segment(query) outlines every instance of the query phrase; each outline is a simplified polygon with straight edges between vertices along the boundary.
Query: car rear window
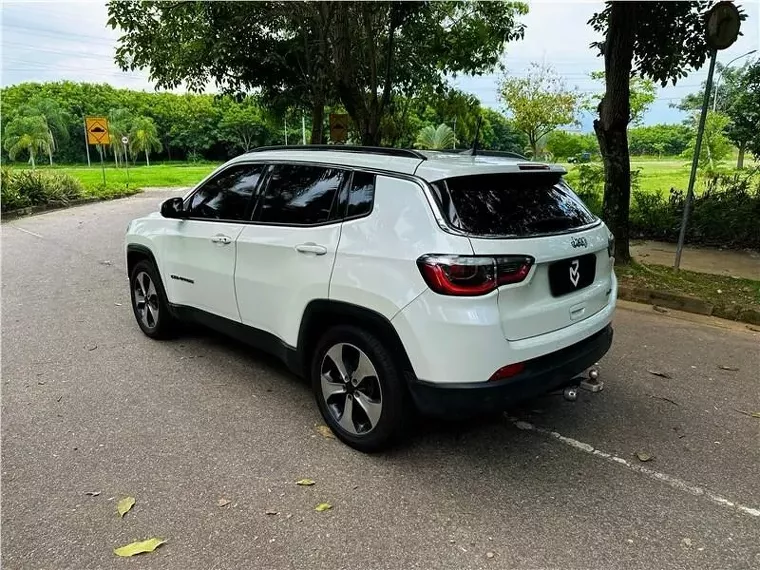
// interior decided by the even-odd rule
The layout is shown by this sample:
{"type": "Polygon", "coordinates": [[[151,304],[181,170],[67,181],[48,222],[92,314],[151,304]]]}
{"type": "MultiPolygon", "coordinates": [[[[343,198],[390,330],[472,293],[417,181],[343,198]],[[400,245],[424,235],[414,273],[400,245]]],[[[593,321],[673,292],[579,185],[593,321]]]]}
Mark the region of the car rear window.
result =
{"type": "Polygon", "coordinates": [[[561,232],[584,226],[597,220],[558,173],[530,172],[474,175],[450,178],[435,182],[433,186],[442,212],[453,226],[469,233],[480,235],[496,235],[525,236],[561,232]]]}

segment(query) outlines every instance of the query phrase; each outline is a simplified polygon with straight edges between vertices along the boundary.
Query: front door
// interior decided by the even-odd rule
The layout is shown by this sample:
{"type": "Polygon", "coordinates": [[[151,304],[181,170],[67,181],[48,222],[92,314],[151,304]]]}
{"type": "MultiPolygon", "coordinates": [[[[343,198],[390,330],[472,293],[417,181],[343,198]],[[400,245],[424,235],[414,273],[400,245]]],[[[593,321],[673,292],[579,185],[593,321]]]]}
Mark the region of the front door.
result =
{"type": "Polygon", "coordinates": [[[163,255],[165,272],[164,279],[168,297],[171,303],[198,309],[239,322],[240,318],[235,295],[234,274],[236,255],[236,241],[251,216],[252,197],[265,166],[253,164],[237,164],[225,169],[207,181],[188,197],[184,204],[189,217],[178,221],[161,241],[165,244],[163,255]]]}

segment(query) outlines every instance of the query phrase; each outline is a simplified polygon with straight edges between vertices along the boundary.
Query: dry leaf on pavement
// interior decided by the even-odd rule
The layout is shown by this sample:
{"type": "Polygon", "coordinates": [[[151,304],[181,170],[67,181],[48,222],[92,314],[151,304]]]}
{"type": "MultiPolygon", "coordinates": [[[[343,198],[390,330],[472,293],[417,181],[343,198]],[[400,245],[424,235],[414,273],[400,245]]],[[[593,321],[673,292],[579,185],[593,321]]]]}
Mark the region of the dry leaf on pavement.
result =
{"type": "Polygon", "coordinates": [[[166,542],[165,540],[157,538],[152,538],[147,540],[134,542],[118,548],[114,549],[114,554],[121,557],[130,557],[137,554],[150,552],[154,551],[157,547],[166,542]]]}
{"type": "Polygon", "coordinates": [[[722,365],[719,365],[718,368],[722,370],[729,371],[739,371],[739,369],[738,367],[722,365]]]}
{"type": "Polygon", "coordinates": [[[121,518],[135,505],[135,499],[132,497],[127,497],[120,500],[117,505],[117,510],[121,518]]]}
{"type": "Polygon", "coordinates": [[[98,491],[89,491],[84,494],[86,495],[96,497],[94,496],[99,496],[101,493],[98,491]]]}
{"type": "Polygon", "coordinates": [[[267,509],[265,512],[266,515],[278,515],[279,513],[278,511],[271,509],[267,509]]]}
{"type": "Polygon", "coordinates": [[[331,509],[332,505],[328,503],[319,503],[314,509],[318,512],[323,512],[331,509]]]}
{"type": "Polygon", "coordinates": [[[217,506],[222,507],[229,505],[231,501],[225,498],[220,498],[217,502],[217,506]]]}
{"type": "Polygon", "coordinates": [[[653,458],[654,457],[650,454],[646,452],[642,451],[638,451],[635,455],[641,462],[647,462],[652,460],[653,458]]]}
{"type": "Polygon", "coordinates": [[[740,410],[735,410],[738,412],[747,416],[760,419],[760,412],[751,412],[740,410]]]}
{"type": "Polygon", "coordinates": [[[319,423],[316,427],[317,432],[325,438],[330,439],[335,439],[335,436],[328,426],[319,423]]]}
{"type": "Polygon", "coordinates": [[[302,479],[296,482],[297,485],[302,486],[311,486],[315,485],[315,481],[307,478],[308,479],[302,479]]]}
{"type": "Polygon", "coordinates": [[[649,373],[656,376],[667,379],[673,379],[671,378],[673,377],[666,373],[658,371],[652,370],[648,370],[648,374],[649,373]]]}

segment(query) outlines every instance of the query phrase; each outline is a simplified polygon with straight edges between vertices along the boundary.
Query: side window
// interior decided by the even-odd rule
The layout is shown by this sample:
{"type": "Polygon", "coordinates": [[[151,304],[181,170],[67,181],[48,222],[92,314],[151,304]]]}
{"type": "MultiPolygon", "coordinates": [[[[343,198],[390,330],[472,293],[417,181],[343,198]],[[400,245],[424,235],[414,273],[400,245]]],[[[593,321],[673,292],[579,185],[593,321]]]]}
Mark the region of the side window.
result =
{"type": "Polygon", "coordinates": [[[266,166],[245,164],[231,167],[210,180],[195,193],[191,197],[189,205],[189,217],[194,218],[200,218],[226,220],[250,220],[250,211],[251,197],[266,166]]]}
{"type": "Polygon", "coordinates": [[[329,221],[336,195],[348,174],[344,170],[308,165],[288,165],[282,164],[274,166],[265,192],[258,205],[257,221],[295,225],[309,225],[329,221]]]}
{"type": "Polygon", "coordinates": [[[367,215],[372,209],[375,187],[375,175],[369,173],[356,171],[353,175],[353,178],[349,193],[347,210],[346,211],[346,218],[358,217],[367,215]]]}

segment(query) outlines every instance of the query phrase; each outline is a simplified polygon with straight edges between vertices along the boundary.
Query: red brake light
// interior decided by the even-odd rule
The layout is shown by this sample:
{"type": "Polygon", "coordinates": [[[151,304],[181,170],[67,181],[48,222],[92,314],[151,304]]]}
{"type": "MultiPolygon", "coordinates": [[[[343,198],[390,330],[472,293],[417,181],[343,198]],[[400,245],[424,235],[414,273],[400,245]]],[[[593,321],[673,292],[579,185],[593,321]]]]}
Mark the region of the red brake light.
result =
{"type": "Polygon", "coordinates": [[[496,381],[508,378],[515,376],[523,371],[525,367],[524,363],[520,362],[501,367],[492,375],[489,381],[496,381]]]}
{"type": "Polygon", "coordinates": [[[426,255],[419,258],[417,263],[423,277],[430,288],[440,294],[456,296],[475,296],[489,293],[501,285],[516,283],[523,281],[529,273],[534,260],[527,256],[512,256],[496,257],[441,255],[426,255]]]}

